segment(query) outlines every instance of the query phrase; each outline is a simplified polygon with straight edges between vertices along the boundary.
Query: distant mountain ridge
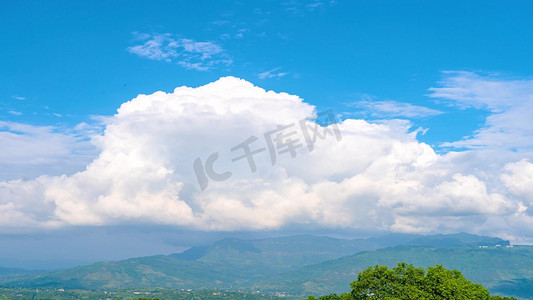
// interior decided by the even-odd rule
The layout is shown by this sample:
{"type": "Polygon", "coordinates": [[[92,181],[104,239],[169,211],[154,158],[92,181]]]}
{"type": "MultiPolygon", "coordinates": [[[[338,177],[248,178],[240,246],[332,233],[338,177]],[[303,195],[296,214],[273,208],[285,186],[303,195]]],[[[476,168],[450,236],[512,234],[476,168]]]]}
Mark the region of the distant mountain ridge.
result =
{"type": "Polygon", "coordinates": [[[243,258],[256,262],[282,264],[286,266],[299,266],[312,264],[353,254],[360,252],[401,245],[445,247],[462,245],[479,246],[510,245],[509,241],[494,237],[481,236],[463,233],[445,235],[441,234],[428,236],[416,234],[390,234],[375,238],[361,239],[341,239],[322,236],[304,235],[253,240],[247,240],[232,238],[223,239],[210,246],[193,247],[181,253],[171,254],[172,257],[184,260],[196,260],[204,262],[221,263],[228,263],[237,258],[242,263],[243,258]]]}
{"type": "Polygon", "coordinates": [[[458,233],[456,234],[440,234],[428,236],[422,236],[405,243],[402,243],[402,245],[437,247],[464,246],[468,245],[477,246],[509,246],[511,242],[496,237],[492,237],[480,236],[464,233],[458,233]]]}
{"type": "Polygon", "coordinates": [[[252,287],[264,291],[274,291],[283,290],[290,294],[294,295],[340,293],[348,291],[350,282],[356,279],[357,274],[370,266],[383,265],[394,267],[397,262],[406,262],[421,267],[433,266],[439,264],[449,269],[458,269],[471,281],[482,284],[493,292],[525,298],[533,298],[533,246],[524,246],[504,247],[498,244],[492,246],[480,245],[476,247],[472,246],[431,247],[423,246],[398,246],[363,252],[318,264],[306,266],[295,271],[269,276],[252,287]]]}
{"type": "MultiPolygon", "coordinates": [[[[22,275],[6,278],[0,278],[0,285],[11,287],[49,287],[91,289],[114,288],[140,288],[157,287],[195,289],[207,288],[218,289],[262,290],[299,296],[303,296],[308,293],[318,294],[348,289],[358,271],[376,263],[385,264],[394,264],[398,261],[404,261],[409,263],[434,265],[440,261],[449,263],[452,257],[462,257],[461,263],[451,265],[459,269],[472,270],[467,257],[471,256],[471,260],[483,264],[489,264],[488,260],[496,257],[510,266],[514,264],[514,259],[519,256],[528,264],[533,261],[527,246],[523,252],[511,254],[506,247],[510,245],[508,241],[498,238],[459,233],[460,234],[426,236],[414,234],[393,234],[375,238],[347,240],[322,236],[304,235],[253,240],[247,240],[231,238],[218,241],[208,246],[193,247],[181,253],[135,258],[121,261],[97,263],[44,274],[30,275],[22,275]],[[481,250],[492,250],[498,248],[503,251],[490,253],[495,256],[487,256],[481,250]]],[[[511,281],[522,279],[529,280],[533,275],[519,270],[516,275],[503,276],[511,281]]],[[[494,287],[500,278],[491,278],[487,279],[494,287]]]]}

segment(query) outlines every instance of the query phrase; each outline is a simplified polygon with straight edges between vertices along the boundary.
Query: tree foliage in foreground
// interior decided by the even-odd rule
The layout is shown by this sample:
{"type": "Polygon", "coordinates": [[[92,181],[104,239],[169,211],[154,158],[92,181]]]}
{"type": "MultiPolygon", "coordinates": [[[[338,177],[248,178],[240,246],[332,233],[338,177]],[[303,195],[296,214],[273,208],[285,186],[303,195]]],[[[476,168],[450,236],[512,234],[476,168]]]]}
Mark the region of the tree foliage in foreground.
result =
{"type": "MultiPolygon", "coordinates": [[[[447,270],[443,266],[439,265],[425,269],[416,267],[403,263],[399,263],[396,267],[390,269],[386,266],[381,266],[369,267],[358,274],[357,280],[351,283],[352,292],[339,295],[333,294],[317,298],[321,300],[386,299],[433,299],[437,300],[444,299],[468,300],[475,299],[488,299],[492,300],[501,299],[515,299],[513,298],[494,296],[490,296],[489,291],[479,284],[473,283],[465,278],[459,270],[447,270]]],[[[318,299],[309,295],[308,300],[318,299]]]]}

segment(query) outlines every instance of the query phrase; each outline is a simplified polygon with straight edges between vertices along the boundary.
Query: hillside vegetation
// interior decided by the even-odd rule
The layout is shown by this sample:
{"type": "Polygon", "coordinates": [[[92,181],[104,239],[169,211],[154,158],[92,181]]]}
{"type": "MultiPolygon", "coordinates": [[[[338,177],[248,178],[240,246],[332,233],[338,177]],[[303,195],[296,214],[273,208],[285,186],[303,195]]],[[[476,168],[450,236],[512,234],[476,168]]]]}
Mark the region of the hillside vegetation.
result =
{"type": "Polygon", "coordinates": [[[212,289],[258,291],[304,297],[310,294],[320,295],[345,292],[358,273],[373,265],[395,266],[397,262],[403,261],[418,267],[442,265],[446,268],[461,270],[468,279],[482,284],[495,293],[525,297],[533,294],[533,247],[525,246],[508,247],[510,242],[497,238],[463,234],[425,236],[396,234],[378,238],[349,240],[307,235],[256,240],[224,239],[209,246],[195,247],[178,254],[143,257],[111,262],[103,262],[49,273],[33,275],[23,274],[0,278],[0,285],[7,287],[87,289],[149,288],[158,287],[176,289],[212,289]]]}

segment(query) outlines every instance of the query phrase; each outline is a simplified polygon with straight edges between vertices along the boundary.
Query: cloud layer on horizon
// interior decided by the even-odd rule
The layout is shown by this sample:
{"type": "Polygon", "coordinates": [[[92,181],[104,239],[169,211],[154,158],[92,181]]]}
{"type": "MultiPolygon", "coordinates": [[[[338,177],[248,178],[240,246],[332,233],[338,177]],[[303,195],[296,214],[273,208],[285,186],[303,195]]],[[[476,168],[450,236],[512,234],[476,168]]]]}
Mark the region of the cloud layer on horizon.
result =
{"type": "MultiPolygon", "coordinates": [[[[149,224],[165,224],[204,230],[259,230],[278,229],[297,224],[313,227],[369,229],[405,232],[435,232],[466,231],[476,233],[489,233],[512,239],[532,239],[533,233],[522,230],[533,225],[533,190],[533,164],[527,160],[529,154],[510,152],[500,148],[437,154],[429,145],[419,142],[408,120],[391,120],[372,123],[362,120],[348,119],[338,124],[342,139],[338,140],[332,134],[316,141],[312,152],[301,137],[294,158],[288,153],[276,153],[275,164],[266,150],[253,156],[258,170],[253,173],[245,159],[231,162],[243,152],[230,150],[254,135],[257,139],[251,145],[252,150],[269,147],[265,142],[265,134],[283,125],[297,132],[300,122],[316,113],[315,108],[297,96],[264,90],[238,78],[225,77],[199,88],[179,87],[171,93],[157,92],[150,95],[141,95],[122,105],[114,116],[107,119],[105,132],[92,138],[100,154],[84,170],[69,176],[44,175],[32,180],[15,180],[0,182],[0,227],[7,231],[23,228],[54,228],[80,225],[149,224]],[[207,189],[201,192],[192,164],[198,158],[204,163],[213,152],[220,154],[214,166],[217,172],[231,171],[231,177],[219,182],[211,180],[207,189]]],[[[450,83],[445,89],[433,89],[435,97],[460,98],[450,83]]]]}

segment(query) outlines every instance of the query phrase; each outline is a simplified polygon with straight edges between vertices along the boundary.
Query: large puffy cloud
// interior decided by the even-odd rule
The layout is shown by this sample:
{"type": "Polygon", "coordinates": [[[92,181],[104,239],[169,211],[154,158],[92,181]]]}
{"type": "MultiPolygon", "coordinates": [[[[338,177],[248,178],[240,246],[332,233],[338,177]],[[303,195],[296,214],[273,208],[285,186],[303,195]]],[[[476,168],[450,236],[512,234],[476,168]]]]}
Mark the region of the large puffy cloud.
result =
{"type": "Polygon", "coordinates": [[[171,93],[158,92],[150,95],[141,95],[121,106],[116,115],[107,119],[105,133],[93,137],[93,143],[101,150],[99,156],[82,171],[70,176],[43,176],[31,181],[9,181],[0,183],[0,213],[5,222],[23,227],[46,227],[135,223],[154,223],[206,230],[278,229],[298,223],[314,227],[375,229],[415,232],[450,231],[498,232],[515,239],[519,233],[508,232],[510,223],[520,224],[529,223],[527,208],[533,204],[527,196],[532,166],[527,160],[501,161],[488,168],[484,162],[484,153],[471,152],[451,152],[445,155],[437,155],[429,145],[419,142],[408,121],[392,120],[375,123],[351,119],[327,127],[305,120],[317,111],[297,96],[267,91],[234,77],[227,77],[198,88],[180,87],[171,93]],[[213,166],[216,173],[231,172],[225,180],[217,181],[209,177],[205,191],[201,188],[192,162],[199,161],[204,167],[213,152],[219,155],[213,166]],[[275,163],[270,155],[267,139],[278,137],[278,126],[288,127],[280,132],[297,144],[293,157],[274,140],[275,163]],[[235,160],[244,150],[236,147],[251,137],[258,138],[250,144],[251,151],[264,149],[253,156],[256,168],[254,173],[246,159],[235,160]],[[332,134],[316,138],[311,151],[301,129],[316,127],[321,132],[327,128],[332,134]],[[338,126],[340,137],[333,133],[338,126]]]}
{"type": "MultiPolygon", "coordinates": [[[[508,164],[505,168],[505,172],[501,175],[501,179],[514,197],[524,205],[524,208],[533,208],[533,164],[525,159],[518,162],[508,164]]],[[[533,209],[528,209],[528,213],[533,216],[533,209]]]]}

